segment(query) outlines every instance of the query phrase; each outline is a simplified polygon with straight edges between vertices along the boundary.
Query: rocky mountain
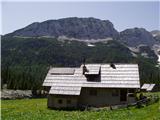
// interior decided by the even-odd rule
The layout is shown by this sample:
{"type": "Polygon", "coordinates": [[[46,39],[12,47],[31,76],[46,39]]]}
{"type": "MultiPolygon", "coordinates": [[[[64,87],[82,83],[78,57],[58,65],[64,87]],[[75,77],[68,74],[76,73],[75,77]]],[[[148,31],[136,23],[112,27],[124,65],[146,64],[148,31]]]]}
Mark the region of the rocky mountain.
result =
{"type": "Polygon", "coordinates": [[[110,37],[114,37],[113,38],[118,36],[118,32],[115,29],[112,23],[108,20],[103,20],[92,18],[93,17],[88,18],[84,18],[70,17],[71,18],[66,18],[55,20],[48,20],[40,23],[38,22],[33,23],[25,27],[7,35],[8,36],[13,36],[32,37],[36,37],[45,36],[54,37],[65,36],[69,38],[88,39],[102,39],[110,37]]]}
{"type": "Polygon", "coordinates": [[[146,45],[151,47],[155,44],[160,44],[160,31],[156,30],[151,32],[149,32],[143,28],[135,28],[127,29],[119,33],[114,27],[112,23],[108,20],[102,20],[90,17],[89,18],[85,18],[69,17],[70,18],[66,18],[55,20],[49,20],[39,23],[41,22],[36,22],[29,25],[23,28],[6,35],[6,36],[29,37],[50,37],[57,38],[78,39],[82,41],[83,40],[89,40],[93,39],[99,41],[99,39],[103,39],[110,38],[116,39],[130,47],[136,47],[140,45],[146,45]]]}
{"type": "Polygon", "coordinates": [[[119,33],[114,27],[112,23],[108,20],[102,20],[90,17],[91,18],[85,18],[69,17],[71,18],[66,18],[55,20],[48,20],[40,23],[38,22],[33,23],[21,29],[17,30],[12,33],[5,35],[6,36],[12,37],[16,37],[14,36],[21,38],[30,37],[51,38],[55,38],[58,40],[66,40],[66,39],[71,41],[75,40],[76,41],[80,41],[93,43],[98,42],[106,42],[110,40],[116,40],[121,43],[127,46],[131,50],[137,54],[138,52],[144,56],[145,57],[157,58],[155,54],[159,55],[158,54],[160,50],[160,33],[159,31],[155,31],[149,32],[143,28],[135,28],[127,29],[119,33]],[[146,52],[142,52],[140,48],[145,48],[146,52]]]}
{"type": "Polygon", "coordinates": [[[155,31],[151,31],[151,33],[155,39],[156,41],[160,43],[160,31],[158,30],[153,30],[155,31]]]}
{"type": "Polygon", "coordinates": [[[136,47],[140,45],[146,45],[152,47],[155,43],[156,45],[156,41],[150,32],[149,32],[143,28],[133,28],[131,29],[127,29],[121,32],[120,31],[120,36],[119,41],[123,42],[125,44],[130,47],[136,47]]]}
{"type": "Polygon", "coordinates": [[[160,30],[155,30],[151,31],[151,34],[154,36],[160,36],[160,30]]]}
{"type": "Polygon", "coordinates": [[[138,48],[138,50],[141,55],[142,56],[146,58],[158,59],[157,55],[155,54],[154,50],[152,50],[149,46],[145,45],[139,45],[138,48]]]}

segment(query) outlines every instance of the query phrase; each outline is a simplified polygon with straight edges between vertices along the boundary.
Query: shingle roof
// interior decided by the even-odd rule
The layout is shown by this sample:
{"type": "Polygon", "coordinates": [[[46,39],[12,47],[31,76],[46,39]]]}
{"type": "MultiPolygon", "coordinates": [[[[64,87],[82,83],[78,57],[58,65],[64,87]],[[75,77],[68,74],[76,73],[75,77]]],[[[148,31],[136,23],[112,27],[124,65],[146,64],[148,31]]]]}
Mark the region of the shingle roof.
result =
{"type": "Polygon", "coordinates": [[[147,89],[147,91],[150,91],[154,88],[155,84],[151,84],[147,89]]]}
{"type": "Polygon", "coordinates": [[[141,89],[145,89],[146,91],[150,91],[154,88],[155,84],[143,84],[143,87],[142,85],[141,89]]]}
{"type": "Polygon", "coordinates": [[[49,73],[59,75],[66,75],[70,74],[73,75],[75,70],[74,68],[51,68],[49,71],[49,73]]]}
{"type": "MultiPolygon", "coordinates": [[[[88,72],[85,72],[85,75],[98,75],[100,71],[100,64],[88,64],[87,67],[88,72]]],[[[82,64],[81,68],[83,66],[82,64]]]]}
{"type": "Polygon", "coordinates": [[[142,84],[144,85],[140,88],[142,89],[146,89],[151,85],[149,84],[142,84]]]}
{"type": "Polygon", "coordinates": [[[54,69],[50,69],[44,81],[43,86],[51,86],[51,90],[50,90],[49,94],[55,94],[74,95],[80,95],[81,88],[84,87],[89,87],[108,88],[140,88],[139,76],[138,65],[136,64],[115,64],[116,68],[117,69],[113,69],[110,65],[111,64],[86,64],[87,69],[91,72],[86,75],[98,74],[100,70],[100,80],[99,82],[95,82],[87,81],[87,79],[85,75],[83,75],[82,66],[79,68],[74,68],[74,74],[70,75],[64,74],[51,74],[53,70],[54,69]]]}
{"type": "Polygon", "coordinates": [[[59,86],[53,85],[50,90],[49,93],[50,94],[57,94],[70,95],[79,95],[81,90],[81,87],[69,86],[59,86]]]}

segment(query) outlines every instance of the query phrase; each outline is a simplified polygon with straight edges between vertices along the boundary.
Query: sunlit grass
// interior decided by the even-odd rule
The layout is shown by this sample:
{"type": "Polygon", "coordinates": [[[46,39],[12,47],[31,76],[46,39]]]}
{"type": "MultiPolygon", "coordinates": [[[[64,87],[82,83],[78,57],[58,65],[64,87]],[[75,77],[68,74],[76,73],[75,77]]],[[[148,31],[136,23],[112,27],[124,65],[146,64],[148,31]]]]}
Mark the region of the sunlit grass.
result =
{"type": "MultiPolygon", "coordinates": [[[[2,113],[1,118],[2,116],[2,120],[75,120],[73,119],[80,120],[160,120],[160,102],[141,108],[132,107],[128,108],[112,110],[91,111],[66,111],[64,111],[52,110],[47,108],[47,99],[24,99],[22,100],[2,100],[1,103],[2,106],[1,107],[2,113]]],[[[159,93],[155,93],[160,95],[160,91],[159,93]]]]}

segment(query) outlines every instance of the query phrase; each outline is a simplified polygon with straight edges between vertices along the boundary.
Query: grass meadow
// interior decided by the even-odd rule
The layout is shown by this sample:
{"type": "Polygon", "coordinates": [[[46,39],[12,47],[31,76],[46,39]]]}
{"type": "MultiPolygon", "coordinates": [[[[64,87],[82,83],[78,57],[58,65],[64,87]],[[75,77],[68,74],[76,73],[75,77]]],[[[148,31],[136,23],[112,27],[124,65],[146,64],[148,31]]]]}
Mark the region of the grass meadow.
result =
{"type": "MultiPolygon", "coordinates": [[[[132,107],[120,109],[112,110],[89,111],[80,111],[76,110],[72,111],[54,110],[48,109],[47,106],[47,99],[43,99],[31,99],[11,100],[1,100],[1,116],[2,120],[160,120],[160,101],[151,105],[140,108],[132,107]]],[[[154,93],[157,94],[160,96],[160,92],[158,93],[154,93]]]]}

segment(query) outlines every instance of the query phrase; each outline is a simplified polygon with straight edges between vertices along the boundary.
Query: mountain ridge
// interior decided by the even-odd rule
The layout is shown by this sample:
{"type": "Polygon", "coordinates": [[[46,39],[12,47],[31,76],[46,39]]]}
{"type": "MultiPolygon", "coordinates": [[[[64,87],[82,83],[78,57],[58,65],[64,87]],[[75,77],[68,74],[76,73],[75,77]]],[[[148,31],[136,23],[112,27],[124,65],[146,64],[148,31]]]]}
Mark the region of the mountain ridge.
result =
{"type": "Polygon", "coordinates": [[[158,30],[152,31],[150,32],[143,28],[139,28],[137,27],[133,28],[129,28],[119,32],[115,29],[113,23],[108,20],[101,20],[96,18],[90,17],[86,18],[71,17],[67,18],[63,18],[54,20],[48,20],[41,22],[35,22],[21,29],[19,29],[11,33],[5,35],[6,37],[10,37],[29,38],[55,38],[58,40],[71,40],[80,41],[90,43],[102,42],[106,42],[109,40],[116,40],[127,46],[129,48],[138,49],[135,51],[140,51],[139,48],[144,49],[148,48],[149,49],[148,51],[154,50],[157,55],[159,54],[160,48],[160,41],[159,32],[158,30]]]}
{"type": "Polygon", "coordinates": [[[137,46],[137,44],[145,44],[151,47],[155,44],[160,44],[159,37],[159,33],[157,34],[158,30],[152,31],[150,32],[143,28],[137,28],[139,27],[132,28],[128,28],[120,32],[119,32],[115,29],[113,23],[108,20],[103,20],[91,17],[85,18],[71,17],[67,17],[69,18],[64,18],[52,20],[48,20],[41,22],[35,22],[13,32],[5,35],[3,36],[7,36],[30,37],[53,37],[51,38],[65,37],[70,39],[89,40],[93,39],[96,40],[110,38],[117,39],[126,44],[130,47],[137,46]],[[155,34],[158,35],[155,38],[155,34]]]}
{"type": "Polygon", "coordinates": [[[83,39],[89,39],[96,38],[94,39],[103,38],[101,39],[108,37],[116,37],[118,36],[118,32],[117,31],[114,27],[112,23],[108,20],[102,20],[90,17],[88,18],[68,17],[70,18],[66,18],[55,20],[49,20],[41,22],[35,22],[21,29],[15,31],[11,33],[7,34],[7,36],[22,36],[26,37],[27,36],[31,37],[48,36],[56,37],[61,36],[71,37],[83,39]]]}

